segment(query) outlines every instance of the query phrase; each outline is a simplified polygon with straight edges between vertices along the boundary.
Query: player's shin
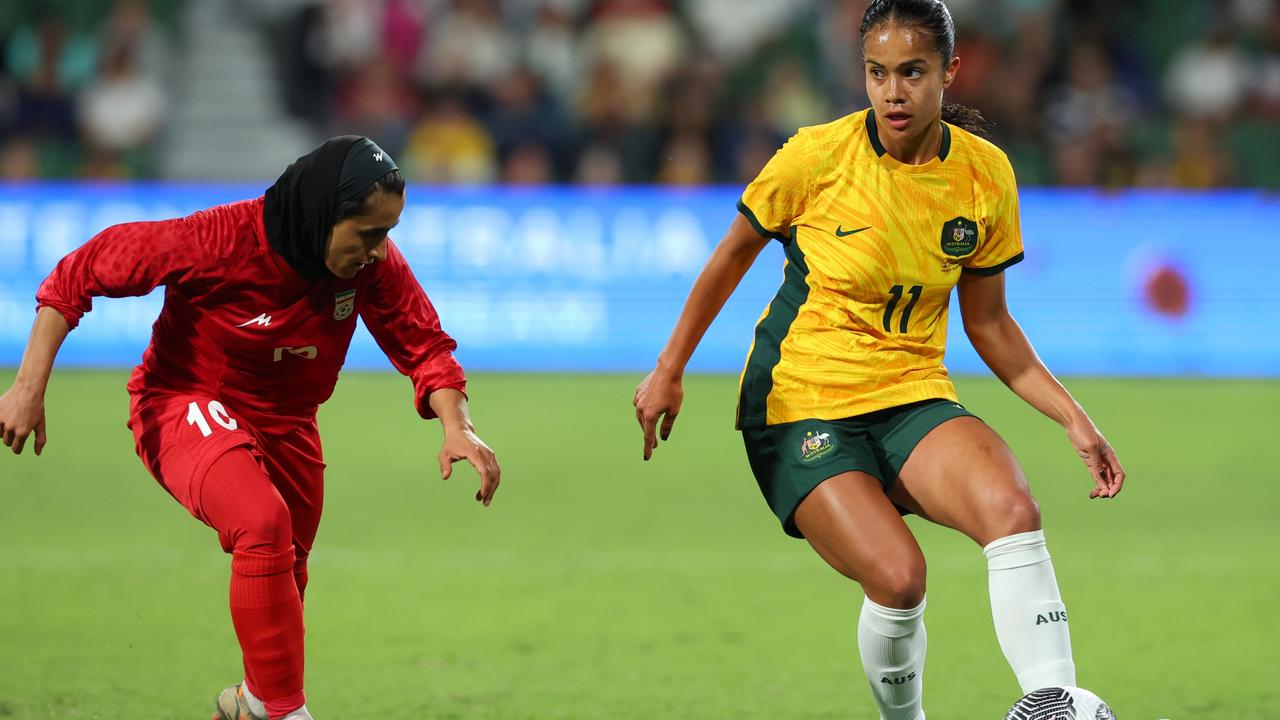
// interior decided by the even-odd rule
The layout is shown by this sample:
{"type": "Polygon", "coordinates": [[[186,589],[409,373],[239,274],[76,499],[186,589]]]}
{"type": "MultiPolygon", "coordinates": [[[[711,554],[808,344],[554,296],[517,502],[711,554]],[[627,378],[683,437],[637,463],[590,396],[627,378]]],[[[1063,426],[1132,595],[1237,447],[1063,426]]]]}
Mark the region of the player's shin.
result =
{"type": "Polygon", "coordinates": [[[924,720],[925,716],[922,707],[922,688],[927,639],[923,618],[925,602],[912,609],[897,609],[881,606],[868,598],[864,600],[858,627],[858,644],[864,669],[883,720],[924,720]]]}
{"type": "Polygon", "coordinates": [[[1076,684],[1067,616],[1042,530],[1011,535],[994,541],[984,548],[989,568],[989,585],[993,618],[998,641],[1024,693],[1044,687],[1076,684]]]}
{"type": "Polygon", "coordinates": [[[303,628],[301,603],[294,577],[294,553],[291,547],[287,552],[277,554],[233,553],[230,604],[233,623],[243,652],[247,686],[253,695],[261,699],[270,718],[283,717],[304,704],[303,683],[303,628]]]}

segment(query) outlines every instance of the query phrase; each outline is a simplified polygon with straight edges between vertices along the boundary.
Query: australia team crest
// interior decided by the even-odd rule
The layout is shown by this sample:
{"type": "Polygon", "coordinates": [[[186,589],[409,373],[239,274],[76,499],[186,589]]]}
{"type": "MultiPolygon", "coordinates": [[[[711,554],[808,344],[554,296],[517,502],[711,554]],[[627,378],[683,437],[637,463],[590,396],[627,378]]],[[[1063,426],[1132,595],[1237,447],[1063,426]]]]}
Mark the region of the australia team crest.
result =
{"type": "Polygon", "coordinates": [[[953,257],[963,257],[973,253],[977,246],[978,240],[978,227],[974,221],[963,217],[957,217],[947,222],[943,225],[941,237],[941,249],[947,255],[953,257]]]}
{"type": "Polygon", "coordinates": [[[800,454],[800,461],[807,463],[817,460],[831,453],[835,449],[829,433],[810,430],[805,433],[801,441],[800,454]]]}
{"type": "Polygon", "coordinates": [[[350,290],[342,291],[335,294],[335,303],[333,315],[333,319],[341,321],[351,317],[354,312],[356,290],[352,289],[350,290]]]}

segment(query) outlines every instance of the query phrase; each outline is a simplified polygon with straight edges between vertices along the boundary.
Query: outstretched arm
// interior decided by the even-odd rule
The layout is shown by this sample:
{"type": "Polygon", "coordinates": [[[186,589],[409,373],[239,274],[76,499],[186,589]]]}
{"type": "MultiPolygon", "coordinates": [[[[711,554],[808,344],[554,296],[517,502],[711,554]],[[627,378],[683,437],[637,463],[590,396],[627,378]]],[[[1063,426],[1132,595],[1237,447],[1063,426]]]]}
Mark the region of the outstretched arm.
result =
{"type": "Polygon", "coordinates": [[[361,315],[371,334],[396,368],[413,382],[416,408],[423,419],[440,418],[444,432],[444,442],[438,457],[442,480],[451,477],[453,462],[464,459],[474,466],[481,479],[481,487],[475,498],[486,506],[490,504],[500,482],[500,468],[493,452],[477,435],[469,414],[463,370],[452,354],[457,344],[442,328],[436,311],[397,248],[388,239],[386,257],[371,270],[376,273],[369,287],[369,297],[361,306],[361,315]]]}
{"type": "Polygon", "coordinates": [[[49,307],[42,307],[37,314],[23,358],[13,384],[0,398],[0,432],[5,446],[10,447],[15,454],[20,454],[28,437],[34,432],[34,453],[40,455],[47,440],[44,407],[44,397],[56,354],[71,328],[60,312],[49,307]]]}
{"type": "Polygon", "coordinates": [[[1010,314],[1006,305],[1004,273],[986,276],[964,273],[959,283],[959,299],[966,333],[975,349],[990,369],[1022,399],[1064,427],[1073,446],[1090,471],[1096,484],[1089,497],[1114,497],[1121,489],[1126,475],[1115,452],[1079,404],[1042,363],[1018,324],[1010,314]]]}
{"type": "Polygon", "coordinates": [[[21,453],[28,435],[35,433],[34,450],[38,456],[47,442],[44,397],[56,355],[68,333],[90,309],[93,297],[144,295],[161,284],[182,283],[197,278],[196,270],[205,251],[197,241],[215,213],[205,213],[167,221],[128,223],[109,227],[59,262],[37,291],[38,311],[22,362],[12,387],[0,397],[0,435],[15,454],[21,453]]]}
{"type": "Polygon", "coordinates": [[[713,252],[706,265],[695,282],[675,327],[654,368],[639,385],[633,401],[637,419],[644,431],[644,459],[648,461],[658,443],[657,426],[661,420],[661,439],[666,440],[669,436],[683,400],[682,378],[685,367],[698,343],[735,288],[769,240],[758,234],[747,219],[741,214],[736,216],[725,236],[713,252]]]}

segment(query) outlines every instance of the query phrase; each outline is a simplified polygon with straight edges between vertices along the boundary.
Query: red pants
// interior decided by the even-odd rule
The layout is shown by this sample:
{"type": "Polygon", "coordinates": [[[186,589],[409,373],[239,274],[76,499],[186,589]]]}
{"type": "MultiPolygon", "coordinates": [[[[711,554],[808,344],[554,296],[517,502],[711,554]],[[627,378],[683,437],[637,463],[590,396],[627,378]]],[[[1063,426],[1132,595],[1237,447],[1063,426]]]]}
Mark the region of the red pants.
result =
{"type": "Polygon", "coordinates": [[[303,705],[302,597],[307,581],[306,562],[316,533],[322,510],[324,465],[314,418],[304,422],[242,417],[216,399],[196,395],[152,393],[132,396],[130,425],[135,437],[138,455],[161,485],[194,516],[217,531],[223,550],[232,554],[231,614],[244,655],[246,677],[251,691],[264,702],[273,719],[303,705]]]}

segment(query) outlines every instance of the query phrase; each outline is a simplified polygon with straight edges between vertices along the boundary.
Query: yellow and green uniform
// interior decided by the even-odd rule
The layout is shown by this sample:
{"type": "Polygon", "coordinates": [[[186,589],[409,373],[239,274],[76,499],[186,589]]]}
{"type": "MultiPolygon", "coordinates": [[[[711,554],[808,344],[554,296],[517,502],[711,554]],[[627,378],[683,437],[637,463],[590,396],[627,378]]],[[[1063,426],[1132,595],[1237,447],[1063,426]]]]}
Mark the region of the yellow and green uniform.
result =
{"type": "Polygon", "coordinates": [[[873,110],[865,110],[824,125],[802,128],[776,154],[744,192],[738,208],[761,234],[779,239],[785,246],[784,282],[761,318],[741,379],[737,427],[754,428],[811,419],[842,419],[930,399],[956,400],[955,390],[943,364],[949,295],[962,273],[994,274],[1023,259],[1016,186],[1008,157],[991,143],[945,123],[939,156],[922,165],[903,165],[885,152],[876,134],[873,110]]]}

